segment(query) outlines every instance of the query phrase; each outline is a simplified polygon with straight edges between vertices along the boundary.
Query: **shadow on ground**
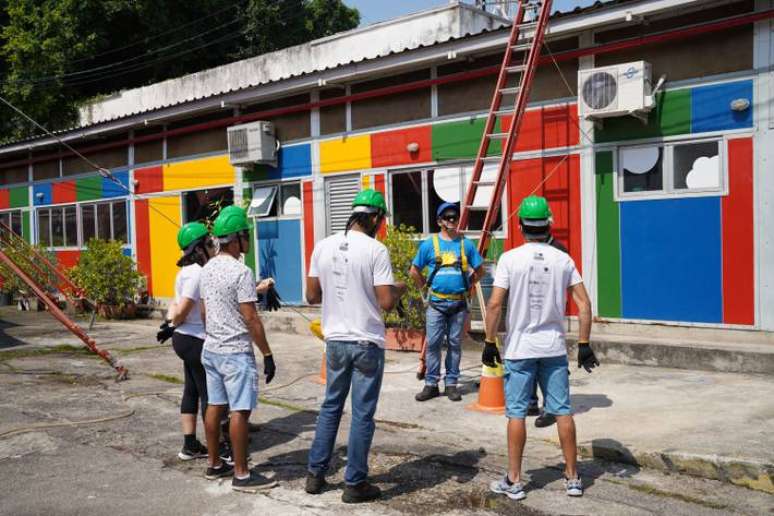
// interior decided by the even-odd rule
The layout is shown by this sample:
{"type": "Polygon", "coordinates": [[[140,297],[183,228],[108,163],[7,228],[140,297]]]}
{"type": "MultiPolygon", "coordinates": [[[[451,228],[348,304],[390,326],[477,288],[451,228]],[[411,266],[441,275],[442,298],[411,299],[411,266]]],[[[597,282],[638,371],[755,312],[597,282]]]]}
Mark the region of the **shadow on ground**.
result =
{"type": "Polygon", "coordinates": [[[604,394],[571,394],[571,403],[573,414],[581,414],[597,408],[608,408],[613,405],[613,401],[604,394]]]}
{"type": "Polygon", "coordinates": [[[0,350],[14,347],[26,344],[24,342],[9,335],[5,332],[9,328],[13,328],[19,325],[5,321],[0,320],[0,350]]]}

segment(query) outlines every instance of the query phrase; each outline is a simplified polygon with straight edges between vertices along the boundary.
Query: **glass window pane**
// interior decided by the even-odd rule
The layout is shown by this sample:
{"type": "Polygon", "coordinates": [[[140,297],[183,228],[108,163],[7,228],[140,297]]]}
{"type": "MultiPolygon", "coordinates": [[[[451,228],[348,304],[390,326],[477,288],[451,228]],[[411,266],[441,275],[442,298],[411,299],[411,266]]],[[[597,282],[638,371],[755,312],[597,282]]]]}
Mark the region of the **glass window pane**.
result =
{"type": "Polygon", "coordinates": [[[438,231],[436,212],[439,206],[445,202],[451,202],[456,203],[460,202],[462,189],[461,183],[462,169],[459,167],[449,167],[447,168],[439,168],[435,170],[428,171],[427,175],[428,187],[428,202],[427,225],[428,231],[431,233],[438,231]]]}
{"type": "Polygon", "coordinates": [[[659,191],[663,189],[663,148],[659,146],[627,148],[621,150],[621,168],[623,179],[623,192],[659,191]]]}
{"type": "Polygon", "coordinates": [[[233,189],[229,188],[222,188],[220,189],[208,189],[188,192],[184,193],[184,203],[185,207],[184,218],[185,222],[204,221],[208,220],[212,221],[223,207],[233,204],[233,189]]]}
{"type": "Polygon", "coordinates": [[[393,220],[393,224],[397,226],[401,224],[411,227],[418,232],[423,232],[422,215],[422,175],[420,171],[415,172],[393,174],[391,178],[392,215],[393,220]]]}
{"type": "Polygon", "coordinates": [[[78,247],[76,207],[73,205],[64,207],[64,215],[65,219],[64,224],[65,228],[64,237],[64,245],[70,247],[78,247]]]}
{"type": "Polygon", "coordinates": [[[104,240],[111,240],[111,226],[110,203],[97,204],[97,238],[104,240]]]}
{"type": "Polygon", "coordinates": [[[126,204],[123,200],[118,202],[114,202],[112,207],[113,213],[112,212],[113,220],[113,239],[125,243],[127,242],[127,223],[126,204]]]}
{"type": "Polygon", "coordinates": [[[257,217],[276,216],[276,209],[274,209],[274,201],[276,197],[278,186],[271,186],[256,188],[253,193],[253,197],[248,212],[248,217],[257,217]]]}
{"type": "Polygon", "coordinates": [[[50,232],[50,211],[46,209],[44,210],[38,210],[37,215],[38,243],[43,246],[48,247],[51,245],[50,232]]]}
{"type": "Polygon", "coordinates": [[[719,145],[718,141],[674,145],[673,150],[673,177],[675,189],[718,189],[720,185],[720,164],[719,145]]]}
{"type": "Polygon", "coordinates": [[[282,215],[291,216],[300,215],[302,210],[301,199],[301,194],[300,183],[291,183],[282,185],[281,192],[282,215]]]}
{"type": "Polygon", "coordinates": [[[62,247],[64,244],[64,231],[63,208],[51,208],[51,219],[52,241],[51,245],[54,247],[62,247]]]}
{"type": "Polygon", "coordinates": [[[95,206],[91,204],[89,205],[81,205],[82,236],[84,246],[92,239],[96,237],[95,228],[95,206]]]}
{"type": "Polygon", "coordinates": [[[20,211],[10,212],[10,227],[14,233],[20,236],[22,235],[22,226],[23,228],[22,219],[22,212],[20,211]]]}

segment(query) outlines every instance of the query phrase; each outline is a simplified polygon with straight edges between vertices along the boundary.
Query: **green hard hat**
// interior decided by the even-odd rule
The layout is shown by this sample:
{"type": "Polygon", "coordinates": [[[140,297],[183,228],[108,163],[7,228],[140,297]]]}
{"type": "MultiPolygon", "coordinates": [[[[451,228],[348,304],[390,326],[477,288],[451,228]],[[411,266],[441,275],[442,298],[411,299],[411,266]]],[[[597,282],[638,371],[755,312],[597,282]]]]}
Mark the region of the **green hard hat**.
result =
{"type": "Polygon", "coordinates": [[[519,219],[530,221],[533,223],[526,223],[529,225],[547,225],[552,215],[550,208],[547,201],[544,197],[536,196],[529,196],[524,198],[520,206],[518,213],[519,219]]]}
{"type": "Polygon", "coordinates": [[[245,210],[234,205],[230,205],[222,209],[220,213],[214,222],[213,227],[213,235],[216,237],[224,237],[231,234],[249,230],[250,227],[245,210]]]}
{"type": "Polygon", "coordinates": [[[373,189],[367,189],[359,192],[353,201],[352,206],[355,211],[359,211],[356,208],[360,207],[375,208],[386,214],[387,212],[387,206],[383,194],[373,189]]]}
{"type": "Polygon", "coordinates": [[[181,250],[184,250],[201,238],[205,237],[208,233],[206,226],[199,222],[192,222],[184,225],[178,232],[177,239],[178,244],[181,250]]]}

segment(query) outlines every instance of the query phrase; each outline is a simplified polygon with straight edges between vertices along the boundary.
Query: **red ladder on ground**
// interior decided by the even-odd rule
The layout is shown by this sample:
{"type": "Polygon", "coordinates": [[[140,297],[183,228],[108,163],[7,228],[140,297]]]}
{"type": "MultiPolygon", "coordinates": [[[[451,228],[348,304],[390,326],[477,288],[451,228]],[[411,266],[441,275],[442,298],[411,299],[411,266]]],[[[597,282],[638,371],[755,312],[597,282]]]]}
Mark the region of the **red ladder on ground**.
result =
{"type": "Polygon", "coordinates": [[[540,1],[520,0],[501,67],[470,182],[462,206],[459,226],[461,230],[467,229],[477,192],[479,187],[493,187],[492,195],[483,224],[481,237],[478,243],[478,251],[485,257],[491,238],[492,230],[498,215],[511,161],[513,147],[522,122],[533,80],[540,56],[545,31],[551,11],[552,0],[544,0],[540,1]],[[484,166],[489,163],[499,163],[495,181],[482,181],[484,166]],[[490,144],[495,140],[503,141],[501,156],[488,156],[490,144]],[[504,97],[515,95],[513,108],[501,108],[504,97]],[[501,132],[495,132],[495,124],[499,119],[502,130],[508,117],[512,117],[508,129],[501,132]],[[533,19],[526,21],[527,11],[534,14],[533,19]],[[511,77],[515,78],[515,85],[508,85],[511,77]]]}

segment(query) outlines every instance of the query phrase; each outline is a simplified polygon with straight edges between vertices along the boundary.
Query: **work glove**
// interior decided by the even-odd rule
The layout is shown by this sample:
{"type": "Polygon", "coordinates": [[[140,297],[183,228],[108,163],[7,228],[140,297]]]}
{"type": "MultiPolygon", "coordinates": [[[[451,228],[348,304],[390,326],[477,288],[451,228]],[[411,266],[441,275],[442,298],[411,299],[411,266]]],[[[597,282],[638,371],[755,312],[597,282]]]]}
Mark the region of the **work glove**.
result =
{"type": "Polygon", "coordinates": [[[399,317],[403,318],[406,316],[405,307],[404,307],[402,299],[399,299],[395,307],[395,309],[399,317]]]}
{"type": "Polygon", "coordinates": [[[583,367],[587,372],[591,373],[593,368],[600,365],[600,364],[595,355],[588,342],[578,342],[578,368],[583,367]]]}
{"type": "Polygon", "coordinates": [[[485,340],[485,345],[482,354],[482,363],[488,367],[494,368],[498,364],[502,363],[502,360],[499,351],[495,342],[485,340]]]}
{"type": "Polygon", "coordinates": [[[266,377],[266,384],[269,384],[274,377],[276,372],[276,367],[272,355],[264,355],[264,373],[266,377]]]}
{"type": "Polygon", "coordinates": [[[167,340],[172,337],[175,329],[174,325],[172,325],[170,320],[166,320],[160,325],[160,331],[156,334],[157,342],[163,344],[167,340]]]}
{"type": "Polygon", "coordinates": [[[272,284],[264,296],[264,309],[267,311],[275,311],[281,308],[281,298],[272,284]]]}

